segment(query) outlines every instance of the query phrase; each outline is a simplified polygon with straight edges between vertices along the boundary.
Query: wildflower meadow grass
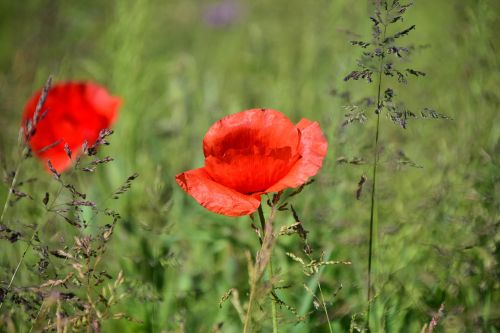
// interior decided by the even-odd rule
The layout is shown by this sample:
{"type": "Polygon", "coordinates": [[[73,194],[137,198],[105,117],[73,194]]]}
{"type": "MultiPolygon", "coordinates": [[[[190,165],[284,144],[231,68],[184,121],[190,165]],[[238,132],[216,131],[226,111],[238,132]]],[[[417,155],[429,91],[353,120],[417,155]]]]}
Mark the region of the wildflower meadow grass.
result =
{"type": "Polygon", "coordinates": [[[0,168],[0,332],[452,332],[500,332],[500,67],[499,60],[500,2],[493,0],[475,1],[312,1],[256,0],[44,1],[0,1],[0,168]]]}

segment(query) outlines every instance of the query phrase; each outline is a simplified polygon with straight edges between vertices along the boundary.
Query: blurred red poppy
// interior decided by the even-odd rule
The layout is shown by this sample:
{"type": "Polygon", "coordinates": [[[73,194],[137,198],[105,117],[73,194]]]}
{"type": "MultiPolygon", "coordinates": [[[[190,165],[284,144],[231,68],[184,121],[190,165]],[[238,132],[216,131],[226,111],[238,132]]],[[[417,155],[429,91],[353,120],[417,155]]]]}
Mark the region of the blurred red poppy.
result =
{"type": "MultiPolygon", "coordinates": [[[[87,82],[68,82],[55,85],[49,91],[38,120],[34,130],[28,137],[30,147],[35,155],[46,164],[48,160],[59,173],[71,167],[72,161],[67,152],[65,146],[73,152],[73,158],[80,153],[82,146],[86,141],[90,147],[97,139],[101,130],[110,128],[117,116],[118,110],[121,104],[121,99],[110,95],[106,89],[98,85],[87,82]]],[[[22,122],[26,134],[28,124],[32,123],[37,103],[41,95],[41,89],[31,97],[25,106],[22,122]]]]}
{"type": "Polygon", "coordinates": [[[228,116],[215,123],[207,132],[203,141],[203,148],[206,166],[176,175],[176,182],[201,205],[211,211],[228,216],[238,216],[251,214],[259,208],[261,194],[297,187],[303,184],[320,169],[327,150],[327,142],[318,123],[303,119],[296,125],[280,112],[270,109],[252,109],[228,116]]]}

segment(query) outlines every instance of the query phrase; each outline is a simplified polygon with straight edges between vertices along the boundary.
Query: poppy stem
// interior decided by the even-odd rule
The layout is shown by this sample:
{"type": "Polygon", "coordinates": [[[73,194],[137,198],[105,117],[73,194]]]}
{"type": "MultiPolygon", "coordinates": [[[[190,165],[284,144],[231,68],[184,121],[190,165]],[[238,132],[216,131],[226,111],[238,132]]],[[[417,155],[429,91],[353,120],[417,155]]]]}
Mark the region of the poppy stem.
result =
{"type": "MultiPolygon", "coordinates": [[[[273,277],[272,258],[272,237],[272,228],[270,228],[271,224],[267,229],[266,226],[266,221],[261,204],[258,209],[259,219],[261,224],[263,239],[270,239],[271,243],[269,257],[269,278],[271,282],[271,294],[270,292],[271,300],[273,332],[274,333],[278,333],[278,325],[277,314],[276,301],[274,297],[273,298],[274,287],[272,284],[273,277]],[[266,235],[266,228],[270,233],[270,235],[266,235]]],[[[257,274],[257,263],[254,271],[251,275],[251,287],[248,306],[244,324],[243,332],[246,333],[250,325],[252,307],[255,296],[257,282],[266,266],[262,267],[262,271],[257,274]]],[[[275,211],[273,206],[272,211],[268,221],[268,223],[272,223],[275,211]]],[[[263,240],[261,252],[267,244],[263,240]]]]}
{"type": "Polygon", "coordinates": [[[258,209],[259,219],[260,221],[263,234],[264,237],[266,227],[265,229],[266,224],[265,217],[263,212],[262,205],[260,205],[258,209]]]}
{"type": "MultiPolygon", "coordinates": [[[[274,292],[274,288],[272,280],[274,280],[273,279],[272,253],[269,262],[269,277],[271,281],[271,299],[272,317],[273,329],[273,333],[278,333],[278,328],[277,313],[276,302],[272,294],[274,292]]],[[[258,209],[259,219],[260,219],[263,235],[265,235],[266,225],[266,223],[262,207],[262,205],[260,205],[258,209]]]]}

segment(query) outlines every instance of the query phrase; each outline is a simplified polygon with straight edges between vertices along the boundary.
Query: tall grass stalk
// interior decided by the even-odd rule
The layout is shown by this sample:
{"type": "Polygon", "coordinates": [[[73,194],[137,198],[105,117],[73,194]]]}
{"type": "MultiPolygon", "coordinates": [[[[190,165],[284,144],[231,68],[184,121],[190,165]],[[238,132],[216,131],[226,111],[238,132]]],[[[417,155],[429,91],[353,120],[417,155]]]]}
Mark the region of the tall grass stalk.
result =
{"type": "Polygon", "coordinates": [[[247,333],[250,323],[250,317],[252,309],[252,307],[255,296],[256,283],[254,278],[252,276],[251,281],[250,291],[249,302],[245,318],[244,324],[243,333],[247,333]]]}
{"type": "MultiPolygon", "coordinates": [[[[306,286],[306,294],[302,297],[302,301],[298,312],[300,316],[305,316],[307,313],[315,297],[314,294],[316,289],[320,290],[321,301],[324,312],[328,321],[330,333],[333,333],[333,330],[331,326],[331,321],[328,314],[326,306],[324,297],[322,292],[320,278],[324,271],[327,266],[323,265],[319,269],[309,282],[306,286]]],[[[332,251],[331,247],[324,252],[324,260],[329,262],[332,251]]],[[[297,333],[301,332],[301,327],[297,324],[291,332],[293,333],[297,333]]],[[[311,261],[312,258],[309,255],[308,257],[311,261]]]]}
{"type": "MultiPolygon", "coordinates": [[[[5,293],[7,294],[9,292],[14,280],[21,265],[27,253],[31,246],[33,240],[36,234],[37,230],[35,230],[32,235],[32,236],[29,241],[28,244],[23,252],[23,253],[20,260],[19,260],[7,286],[5,293]]],[[[4,303],[5,297],[0,303],[0,310],[1,310],[4,303]]]]}
{"type": "MultiPolygon", "coordinates": [[[[0,225],[3,223],[4,217],[9,205],[9,202],[14,188],[17,181],[18,174],[20,170],[21,163],[20,160],[17,164],[16,170],[14,172],[13,178],[10,186],[9,187],[8,192],[2,212],[0,216],[0,225]]],[[[21,258],[17,265],[6,289],[6,293],[8,293],[12,285],[13,281],[26,254],[30,246],[36,232],[34,232],[28,245],[25,249],[21,258]]],[[[5,299],[4,297],[0,302],[0,310],[1,310],[5,299]]]]}
{"type": "Polygon", "coordinates": [[[2,212],[0,216],[0,224],[3,223],[4,217],[9,205],[9,202],[18,177],[18,174],[20,170],[21,163],[19,162],[18,161],[17,165],[16,169],[15,169],[12,181],[9,187],[8,192],[3,208],[2,212]]]}
{"type": "MultiPolygon", "coordinates": [[[[34,239],[37,233],[39,228],[39,224],[36,224],[35,228],[29,241],[21,256],[11,277],[6,289],[6,293],[8,293],[18,272],[20,267],[32,245],[34,239]]],[[[55,197],[50,207],[49,208],[45,207],[47,212],[51,210],[57,201],[59,196],[62,191],[63,186],[61,184],[55,197]]],[[[9,191],[9,194],[12,193],[12,189],[14,188],[16,181],[17,174],[19,171],[19,167],[21,164],[20,162],[16,170],[16,174],[12,183],[12,185],[9,191]]],[[[0,302],[0,309],[2,308],[4,301],[6,297],[0,302]]],[[[6,205],[7,207],[8,200],[10,200],[8,195],[6,205]]],[[[35,320],[37,319],[40,312],[39,310],[35,320]]],[[[40,307],[40,310],[43,305],[43,301],[40,307]]],[[[3,219],[3,213],[2,216],[3,219]]],[[[0,222],[1,224],[1,219],[0,222]]],[[[30,331],[31,333],[31,328],[30,331]]]]}
{"type": "MultiPolygon", "coordinates": [[[[52,84],[52,75],[49,76],[43,88],[36,106],[34,114],[30,124],[23,124],[19,131],[18,140],[18,153],[16,166],[4,205],[0,217],[0,225],[3,224],[4,218],[8,208],[11,197],[14,192],[21,166],[24,160],[29,157],[31,153],[27,137],[33,135],[34,129],[42,116],[42,109],[52,84]]],[[[6,289],[5,294],[9,292],[13,282],[22,263],[27,253],[31,246],[38,229],[38,225],[37,225],[17,265],[6,289]]],[[[2,307],[6,296],[0,303],[0,310],[2,307]]]]}
{"type": "MultiPolygon", "coordinates": [[[[28,332],[29,333],[31,333],[33,330],[38,321],[38,319],[42,311],[46,301],[46,299],[45,297],[42,301],[42,302],[39,307],[35,316],[31,322],[30,328],[28,332]]],[[[67,259],[64,259],[63,263],[63,267],[66,263],[67,259]]],[[[51,291],[52,291],[52,287],[48,290],[51,291]]]]}
{"type": "MultiPolygon", "coordinates": [[[[367,288],[367,300],[368,304],[367,317],[367,325],[369,330],[369,328],[371,301],[372,294],[371,293],[372,287],[371,283],[372,277],[373,242],[374,234],[375,205],[376,203],[376,179],[378,162],[380,126],[380,115],[382,106],[381,97],[382,76],[385,50],[385,44],[383,44],[382,51],[382,56],[380,57],[377,93],[377,112],[376,110],[377,118],[375,136],[374,152],[372,172],[372,180],[371,203],[370,212],[369,235],[368,273],[367,288]]],[[[383,32],[381,40],[385,40],[387,26],[385,21],[380,23],[383,24],[383,32]]]]}

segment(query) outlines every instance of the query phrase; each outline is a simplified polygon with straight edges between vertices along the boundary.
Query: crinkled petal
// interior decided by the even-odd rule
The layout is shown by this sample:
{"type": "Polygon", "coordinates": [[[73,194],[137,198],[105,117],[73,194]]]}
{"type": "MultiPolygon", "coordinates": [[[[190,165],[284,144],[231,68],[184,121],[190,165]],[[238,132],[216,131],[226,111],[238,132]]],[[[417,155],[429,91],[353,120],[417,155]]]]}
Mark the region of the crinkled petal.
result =
{"type": "Polygon", "coordinates": [[[260,195],[249,195],[243,194],[213,181],[204,168],[199,168],[182,173],[176,176],[177,183],[202,206],[211,211],[220,214],[228,216],[237,216],[248,215],[256,211],[260,204],[260,195]]]}
{"type": "Polygon", "coordinates": [[[246,154],[236,151],[228,151],[224,160],[209,155],[205,160],[205,168],[213,180],[225,186],[242,193],[250,193],[261,192],[285,176],[299,157],[299,154],[295,160],[290,155],[291,147],[286,147],[270,151],[267,155],[255,154],[246,154]]]}
{"type": "Polygon", "coordinates": [[[259,148],[264,147],[271,149],[289,147],[292,149],[291,154],[293,156],[298,147],[299,139],[299,134],[294,125],[285,115],[278,111],[270,109],[252,109],[233,114],[225,117],[215,123],[207,132],[203,141],[203,148],[205,156],[211,156],[221,157],[226,152],[231,149],[236,150],[245,150],[254,146],[259,148]]]}
{"type": "Polygon", "coordinates": [[[322,165],[323,160],[326,154],[328,145],[323,133],[318,123],[316,122],[312,122],[306,119],[302,119],[296,126],[300,131],[301,135],[299,150],[301,157],[291,169],[289,173],[279,181],[264,192],[276,192],[288,188],[294,188],[304,184],[307,180],[318,172],[322,165]]]}
{"type": "Polygon", "coordinates": [[[261,192],[285,176],[299,157],[299,151],[300,133],[296,126],[280,112],[269,109],[252,109],[231,115],[222,119],[213,125],[206,134],[203,144],[206,170],[212,179],[218,183],[242,193],[248,193],[261,192]]]}

